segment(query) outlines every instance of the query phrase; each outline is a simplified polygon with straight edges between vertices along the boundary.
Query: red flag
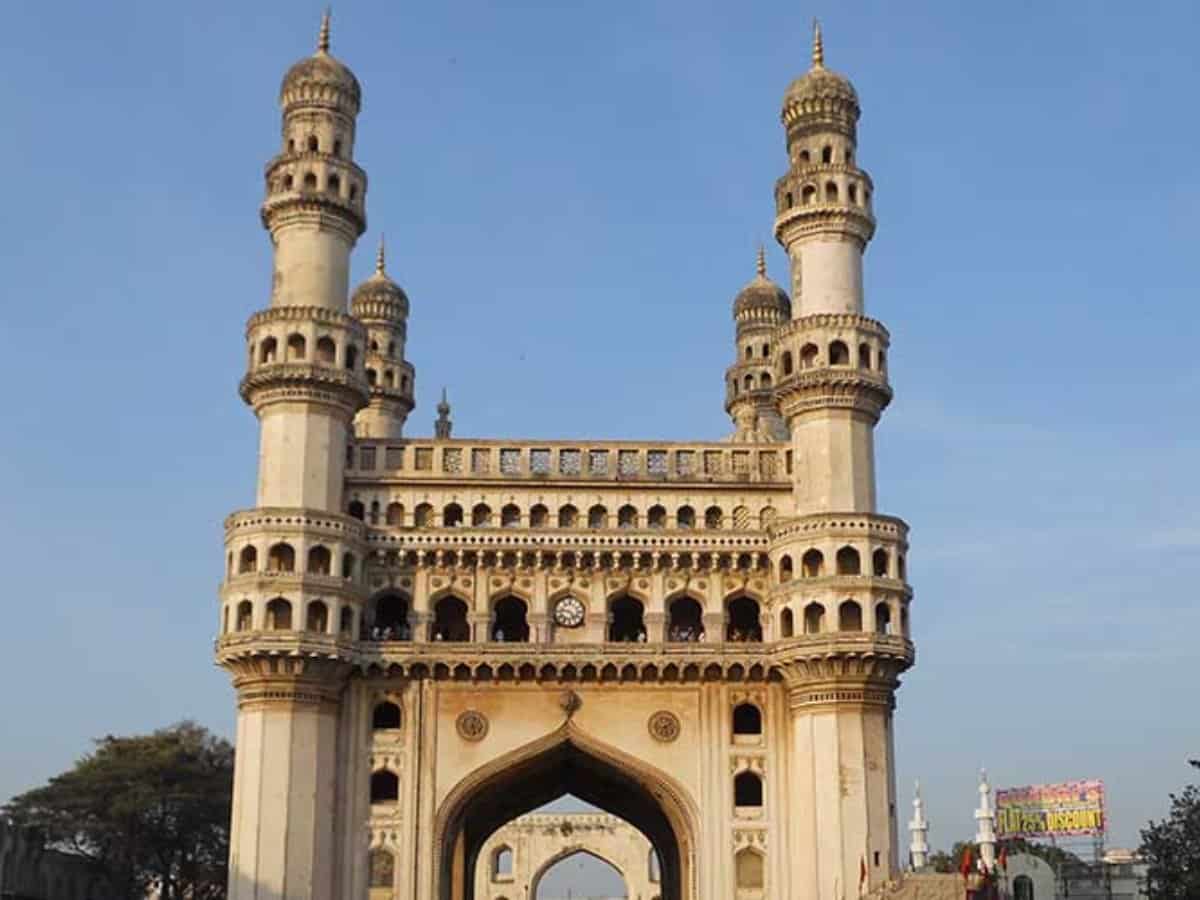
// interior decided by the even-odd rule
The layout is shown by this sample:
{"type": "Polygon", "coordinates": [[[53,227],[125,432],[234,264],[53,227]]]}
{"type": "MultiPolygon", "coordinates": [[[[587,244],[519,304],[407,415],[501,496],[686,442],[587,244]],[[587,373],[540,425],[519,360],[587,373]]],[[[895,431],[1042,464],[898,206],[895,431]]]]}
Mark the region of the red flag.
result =
{"type": "Polygon", "coordinates": [[[1007,847],[1002,845],[998,862],[1000,867],[1007,873],[1007,847]]]}
{"type": "Polygon", "coordinates": [[[972,848],[969,846],[965,848],[960,867],[960,873],[966,880],[972,868],[972,848]]]}

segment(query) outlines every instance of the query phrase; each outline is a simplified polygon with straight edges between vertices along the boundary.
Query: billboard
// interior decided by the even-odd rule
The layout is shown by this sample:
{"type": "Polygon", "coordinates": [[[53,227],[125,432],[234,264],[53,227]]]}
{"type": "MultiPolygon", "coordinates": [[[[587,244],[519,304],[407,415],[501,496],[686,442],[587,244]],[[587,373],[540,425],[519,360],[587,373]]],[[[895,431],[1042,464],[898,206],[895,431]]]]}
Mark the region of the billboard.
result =
{"type": "Polygon", "coordinates": [[[1105,795],[1103,782],[1098,780],[1084,780],[1055,784],[1036,785],[996,790],[997,829],[1000,838],[1043,838],[1102,834],[1105,828],[1105,795]]]}

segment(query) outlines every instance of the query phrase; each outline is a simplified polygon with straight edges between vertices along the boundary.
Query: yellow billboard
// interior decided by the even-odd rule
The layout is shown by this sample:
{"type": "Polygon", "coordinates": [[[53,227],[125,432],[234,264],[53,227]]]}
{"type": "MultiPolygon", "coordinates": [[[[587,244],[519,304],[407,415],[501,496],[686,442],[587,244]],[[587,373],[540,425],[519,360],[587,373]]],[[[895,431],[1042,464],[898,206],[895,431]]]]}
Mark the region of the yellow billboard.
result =
{"type": "Polygon", "coordinates": [[[1102,834],[1105,829],[1105,794],[1103,782],[1096,779],[996,790],[997,826],[998,836],[1002,838],[1040,838],[1102,834]]]}

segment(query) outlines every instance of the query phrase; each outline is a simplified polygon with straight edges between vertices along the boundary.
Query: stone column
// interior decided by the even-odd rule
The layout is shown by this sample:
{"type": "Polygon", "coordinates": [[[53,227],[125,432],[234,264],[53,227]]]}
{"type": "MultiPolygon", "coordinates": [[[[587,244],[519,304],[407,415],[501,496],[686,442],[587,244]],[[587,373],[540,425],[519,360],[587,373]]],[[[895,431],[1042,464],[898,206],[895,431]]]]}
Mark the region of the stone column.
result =
{"type": "Polygon", "coordinates": [[[335,895],[333,863],[336,816],[335,788],[338,775],[337,728],[340,699],[348,670],[341,662],[287,657],[255,657],[224,662],[233,671],[239,706],[237,729],[229,882],[229,900],[324,900],[335,895]]]}

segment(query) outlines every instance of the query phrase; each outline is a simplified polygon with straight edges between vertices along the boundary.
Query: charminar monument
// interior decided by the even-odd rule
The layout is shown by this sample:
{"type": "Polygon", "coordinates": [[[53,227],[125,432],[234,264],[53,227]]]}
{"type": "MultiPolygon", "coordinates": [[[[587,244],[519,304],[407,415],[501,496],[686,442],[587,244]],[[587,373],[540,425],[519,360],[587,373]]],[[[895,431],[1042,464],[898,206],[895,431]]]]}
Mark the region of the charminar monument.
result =
{"type": "Polygon", "coordinates": [[[332,53],[327,18],[315,54],[294,64],[281,82],[281,144],[266,168],[261,216],[274,252],[272,296],[246,324],[246,366],[239,393],[260,421],[256,503],[228,517],[216,660],[231,674],[238,702],[230,900],[532,900],[531,886],[512,880],[501,891],[493,834],[567,792],[633,825],[656,856],[655,895],[670,900],[841,900],[884,891],[900,872],[892,722],[899,677],[913,662],[905,523],[877,510],[873,430],[890,399],[888,329],[866,314],[861,258],[875,230],[872,181],[857,159],[859,100],[849,80],[826,67],[818,29],[808,71],[785,88],[781,102],[787,166],[774,186],[774,235],[790,257],[789,293],[768,278],[761,252],[755,275],[733,298],[734,341],[724,389],[733,435],[720,442],[454,439],[444,395],[432,438],[404,436],[417,374],[406,358],[410,298],[388,273],[381,244],[373,276],[349,291],[350,254],[366,228],[367,174],[353,161],[361,85],[332,53]]]}

